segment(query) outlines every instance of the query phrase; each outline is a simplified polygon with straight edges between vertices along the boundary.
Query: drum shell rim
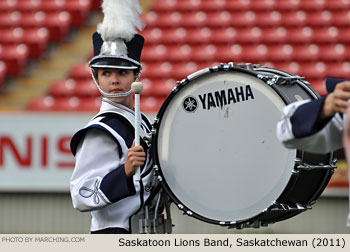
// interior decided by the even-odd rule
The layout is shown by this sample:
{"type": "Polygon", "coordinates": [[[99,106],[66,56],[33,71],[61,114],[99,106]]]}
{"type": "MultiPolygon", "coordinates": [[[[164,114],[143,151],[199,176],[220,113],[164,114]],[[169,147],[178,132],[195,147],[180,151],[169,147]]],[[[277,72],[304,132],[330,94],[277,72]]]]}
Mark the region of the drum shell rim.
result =
{"type": "MultiPolygon", "coordinates": [[[[161,177],[161,184],[165,191],[178,207],[183,212],[190,216],[209,223],[224,226],[233,226],[237,224],[250,222],[251,221],[258,220],[259,216],[263,215],[268,208],[257,214],[246,219],[231,221],[222,221],[208,218],[196,213],[196,212],[184,205],[172,191],[164,177],[159,160],[157,151],[158,149],[158,134],[166,109],[178,92],[187,85],[196,79],[204,77],[214,72],[230,72],[232,70],[249,74],[257,78],[261,71],[266,71],[272,74],[277,74],[283,76],[296,76],[292,74],[281,70],[265,67],[259,67],[261,66],[250,69],[239,67],[230,67],[229,69],[221,68],[217,69],[211,68],[205,68],[210,71],[203,71],[204,69],[198,71],[190,75],[192,78],[188,79],[189,75],[183,80],[172,90],[165,100],[156,116],[152,129],[152,153],[155,165],[158,167],[157,171],[157,175],[161,177]]],[[[296,80],[297,84],[314,99],[318,99],[320,96],[311,86],[308,82],[301,80],[296,80]]],[[[291,104],[286,96],[278,90],[278,85],[269,85],[280,97],[285,105],[291,104]]],[[[277,199],[279,199],[288,187],[286,186],[277,199]]],[[[288,183],[292,180],[292,175],[288,183]]]]}

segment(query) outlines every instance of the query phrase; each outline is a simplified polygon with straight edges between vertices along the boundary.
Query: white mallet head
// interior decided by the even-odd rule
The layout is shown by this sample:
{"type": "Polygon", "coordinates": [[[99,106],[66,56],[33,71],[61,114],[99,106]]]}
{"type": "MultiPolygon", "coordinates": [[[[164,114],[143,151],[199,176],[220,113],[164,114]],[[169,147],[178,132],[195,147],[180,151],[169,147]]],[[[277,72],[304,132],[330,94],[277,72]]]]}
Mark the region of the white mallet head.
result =
{"type": "Polygon", "coordinates": [[[141,82],[133,82],[131,86],[132,91],[136,94],[138,94],[142,92],[143,88],[143,86],[141,82]]]}

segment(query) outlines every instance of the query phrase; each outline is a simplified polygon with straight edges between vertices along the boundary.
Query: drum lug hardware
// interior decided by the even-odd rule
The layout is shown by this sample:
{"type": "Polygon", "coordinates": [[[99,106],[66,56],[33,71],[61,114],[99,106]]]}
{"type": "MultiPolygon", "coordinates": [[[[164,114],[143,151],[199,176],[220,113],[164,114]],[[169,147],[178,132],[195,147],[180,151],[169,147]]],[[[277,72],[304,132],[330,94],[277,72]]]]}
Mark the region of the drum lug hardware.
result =
{"type": "Polygon", "coordinates": [[[177,81],[177,85],[179,86],[180,85],[185,85],[190,81],[186,78],[180,81],[177,81]]]}
{"type": "Polygon", "coordinates": [[[188,210],[187,212],[186,210],[186,214],[190,216],[194,215],[193,214],[192,212],[188,210]]]}
{"type": "Polygon", "coordinates": [[[175,93],[178,91],[178,87],[176,86],[175,85],[172,89],[172,92],[175,93]]]}
{"type": "Polygon", "coordinates": [[[151,145],[152,136],[153,132],[147,134],[142,138],[148,147],[152,146],[151,145]]]}
{"type": "Polygon", "coordinates": [[[295,164],[299,165],[302,164],[302,160],[299,158],[297,158],[293,161],[295,161],[295,164]]]}
{"type": "Polygon", "coordinates": [[[181,204],[178,204],[178,208],[181,210],[185,209],[183,208],[185,207],[181,204]]]}
{"type": "Polygon", "coordinates": [[[159,176],[161,175],[157,176],[158,181],[161,182],[163,181],[161,180],[163,180],[161,176],[159,176]]]}

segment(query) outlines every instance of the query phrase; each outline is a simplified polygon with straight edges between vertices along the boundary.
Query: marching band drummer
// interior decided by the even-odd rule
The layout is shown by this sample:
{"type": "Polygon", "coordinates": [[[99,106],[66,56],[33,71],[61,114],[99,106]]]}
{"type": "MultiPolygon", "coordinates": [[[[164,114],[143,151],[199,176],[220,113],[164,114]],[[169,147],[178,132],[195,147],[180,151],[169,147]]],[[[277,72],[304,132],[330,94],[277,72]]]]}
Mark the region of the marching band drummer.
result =
{"type": "MultiPolygon", "coordinates": [[[[277,136],[286,148],[294,148],[313,153],[328,153],[343,148],[344,114],[349,105],[350,93],[350,81],[336,78],[326,78],[327,95],[315,100],[307,100],[295,102],[290,104],[283,109],[281,119],[277,124],[277,136]]],[[[350,214],[349,212],[347,226],[350,226],[350,214]]],[[[350,198],[350,190],[349,195],[350,198]]]]}
{"type": "MultiPolygon", "coordinates": [[[[130,233],[130,218],[140,210],[150,194],[154,178],[149,148],[141,141],[141,146],[134,146],[134,129],[132,122],[135,117],[133,109],[133,97],[131,91],[131,84],[139,79],[141,69],[140,58],[144,40],[135,30],[142,30],[142,23],[139,17],[142,10],[137,0],[105,0],[102,5],[104,19],[93,36],[94,56],[89,63],[92,70],[92,76],[102,96],[102,103],[99,113],[82,129],[75,134],[71,141],[71,150],[75,156],[76,162],[70,183],[70,190],[74,208],[83,211],[90,211],[92,218],[90,233],[130,233]],[[133,176],[138,166],[141,166],[141,178],[139,182],[133,176]]],[[[142,130],[149,132],[151,125],[149,120],[143,115],[142,130]]]]}

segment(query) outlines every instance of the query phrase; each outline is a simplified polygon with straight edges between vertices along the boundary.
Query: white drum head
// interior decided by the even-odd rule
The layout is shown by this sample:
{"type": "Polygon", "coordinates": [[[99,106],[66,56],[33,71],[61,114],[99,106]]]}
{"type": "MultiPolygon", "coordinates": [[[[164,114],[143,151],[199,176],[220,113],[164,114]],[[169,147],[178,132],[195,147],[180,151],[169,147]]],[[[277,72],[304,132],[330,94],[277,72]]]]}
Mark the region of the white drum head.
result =
{"type": "Polygon", "coordinates": [[[170,101],[160,118],[159,127],[157,131],[157,155],[163,178],[174,195],[182,204],[195,213],[205,218],[217,221],[239,221],[254,217],[269,207],[279,196],[288,183],[294,166],[295,150],[286,150],[276,138],[276,123],[280,119],[281,111],[285,104],[277,93],[268,85],[254,76],[243,72],[230,72],[211,73],[194,80],[180,89],[170,101]]]}

